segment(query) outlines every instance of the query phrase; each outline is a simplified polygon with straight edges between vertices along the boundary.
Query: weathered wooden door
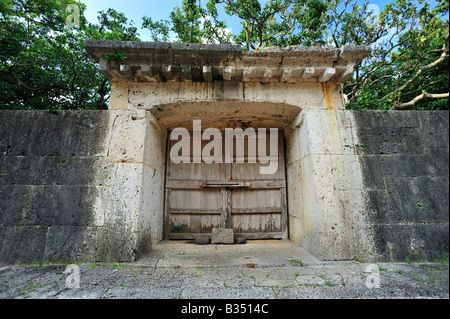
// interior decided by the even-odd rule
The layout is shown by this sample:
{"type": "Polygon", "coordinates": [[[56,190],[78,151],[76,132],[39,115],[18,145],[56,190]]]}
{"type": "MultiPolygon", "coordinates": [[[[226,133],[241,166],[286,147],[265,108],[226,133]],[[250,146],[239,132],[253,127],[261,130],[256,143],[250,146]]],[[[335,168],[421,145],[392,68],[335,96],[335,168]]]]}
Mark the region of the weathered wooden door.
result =
{"type": "MultiPolygon", "coordinates": [[[[184,163],[174,164],[169,157],[167,161],[166,191],[165,239],[193,239],[196,234],[212,232],[212,228],[220,227],[225,228],[233,228],[235,235],[249,239],[287,238],[287,222],[285,169],[283,135],[279,132],[278,139],[278,168],[274,174],[264,175],[260,173],[259,166],[268,166],[259,162],[253,163],[248,163],[247,147],[245,147],[244,163],[236,163],[236,157],[232,163],[205,163],[184,163]]],[[[169,150],[177,141],[168,141],[169,150]]],[[[210,142],[202,141],[202,148],[210,142]]],[[[267,143],[269,143],[269,134],[267,134],[267,143]]],[[[222,154],[225,156],[224,145],[222,154]]]]}

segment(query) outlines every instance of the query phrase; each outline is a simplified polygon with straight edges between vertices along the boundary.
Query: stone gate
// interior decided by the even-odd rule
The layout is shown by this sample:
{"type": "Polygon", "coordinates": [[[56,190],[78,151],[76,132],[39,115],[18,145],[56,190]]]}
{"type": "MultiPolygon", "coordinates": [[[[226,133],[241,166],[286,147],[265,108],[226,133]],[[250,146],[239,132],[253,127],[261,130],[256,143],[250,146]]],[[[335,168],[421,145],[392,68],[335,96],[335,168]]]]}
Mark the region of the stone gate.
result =
{"type": "Polygon", "coordinates": [[[168,43],[85,41],[86,50],[99,62],[99,70],[113,83],[108,111],[74,112],[0,112],[0,150],[1,158],[0,191],[5,199],[0,226],[0,260],[4,262],[47,260],[83,261],[88,260],[115,261],[134,260],[163,239],[188,239],[200,233],[210,233],[213,227],[227,227],[247,238],[289,238],[321,259],[401,260],[405,258],[433,259],[448,253],[448,112],[357,112],[345,110],[341,83],[353,75],[353,68],[371,51],[368,46],[268,48],[259,52],[242,52],[238,46],[168,43]],[[208,165],[200,163],[174,166],[168,155],[171,147],[170,132],[178,127],[192,130],[193,120],[200,120],[203,128],[231,129],[278,128],[280,166],[274,175],[263,177],[254,173],[257,164],[208,165]],[[30,121],[41,125],[26,126],[30,121]]]}

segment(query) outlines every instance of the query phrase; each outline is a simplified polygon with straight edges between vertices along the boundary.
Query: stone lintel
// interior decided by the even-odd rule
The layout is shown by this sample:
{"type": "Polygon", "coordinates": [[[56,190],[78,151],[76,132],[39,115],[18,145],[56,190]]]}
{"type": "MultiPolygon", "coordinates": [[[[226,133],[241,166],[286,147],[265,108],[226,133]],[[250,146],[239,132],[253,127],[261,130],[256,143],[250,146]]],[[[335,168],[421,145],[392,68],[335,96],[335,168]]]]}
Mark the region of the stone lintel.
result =
{"type": "Polygon", "coordinates": [[[187,81],[198,82],[228,81],[262,83],[333,82],[341,83],[353,74],[353,67],[364,59],[370,52],[370,47],[365,45],[353,46],[344,46],[340,48],[291,46],[286,48],[270,47],[260,51],[243,52],[238,45],[224,44],[195,44],[111,41],[84,40],[85,49],[99,62],[99,69],[110,81],[147,82],[151,81],[162,82],[183,82],[187,81]],[[106,55],[113,56],[118,53],[125,58],[119,61],[107,59],[106,55]]]}

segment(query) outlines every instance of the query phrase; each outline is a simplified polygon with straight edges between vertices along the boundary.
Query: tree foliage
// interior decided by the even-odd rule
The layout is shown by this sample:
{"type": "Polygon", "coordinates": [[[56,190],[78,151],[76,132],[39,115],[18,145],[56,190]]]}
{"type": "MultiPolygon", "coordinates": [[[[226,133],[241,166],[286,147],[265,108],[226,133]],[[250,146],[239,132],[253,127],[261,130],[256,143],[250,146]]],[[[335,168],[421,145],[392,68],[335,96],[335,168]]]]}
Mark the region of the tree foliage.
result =
{"type": "MultiPolygon", "coordinates": [[[[367,2],[361,7],[353,6],[350,12],[337,11],[334,6],[334,13],[337,17],[331,36],[334,45],[338,47],[347,44],[371,44],[373,52],[355,70],[355,76],[344,84],[344,92],[349,102],[347,107],[357,109],[448,109],[448,53],[449,32],[448,25],[448,0],[442,1],[432,8],[428,2],[423,2],[421,8],[409,0],[398,0],[387,5],[374,22],[368,24],[363,22],[371,18],[367,8],[367,2]]],[[[344,5],[350,4],[350,0],[345,0],[344,5]]]]}
{"type": "Polygon", "coordinates": [[[89,24],[84,17],[85,6],[72,0],[2,0],[0,8],[0,90],[4,93],[0,95],[0,109],[105,109],[109,98],[110,84],[98,70],[94,60],[89,56],[83,46],[83,39],[128,40],[139,40],[137,36],[137,29],[130,24],[124,15],[111,9],[99,13],[99,24],[89,24]],[[80,28],[68,28],[66,20],[72,12],[66,8],[71,4],[76,4],[80,9],[80,28]]]}
{"type": "Polygon", "coordinates": [[[170,30],[175,34],[175,40],[180,42],[213,43],[233,42],[241,45],[244,50],[259,50],[265,47],[298,45],[309,46],[318,44],[337,47],[366,44],[371,45],[374,52],[359,65],[355,66],[355,75],[344,84],[343,92],[348,102],[347,109],[448,109],[448,4],[448,0],[440,0],[433,6],[426,1],[394,0],[382,9],[365,0],[270,0],[266,1],[252,0],[209,0],[204,7],[200,7],[200,1],[184,0],[181,7],[176,7],[170,15],[170,19],[144,25],[156,35],[165,35],[161,38],[153,37],[153,41],[170,40],[170,30]],[[218,18],[218,7],[222,8],[226,15],[238,18],[242,26],[241,32],[235,34],[223,33],[228,29],[225,21],[218,18]]]}
{"type": "MultiPolygon", "coordinates": [[[[353,109],[448,109],[448,50],[449,40],[448,17],[449,0],[431,0],[432,4],[424,0],[393,0],[382,9],[367,0],[180,0],[180,4],[169,13],[167,19],[157,21],[149,16],[143,16],[142,27],[150,31],[150,41],[163,42],[174,41],[188,43],[236,43],[246,50],[261,50],[269,46],[316,45],[339,47],[344,45],[367,44],[372,46],[372,54],[356,67],[354,76],[343,85],[343,93],[348,101],[347,107],[353,109]],[[227,23],[232,18],[240,21],[241,29],[232,33],[227,23]]],[[[0,109],[106,109],[111,84],[98,72],[97,67],[82,46],[83,39],[139,41],[138,29],[124,14],[111,9],[99,12],[97,24],[89,23],[84,17],[85,6],[74,0],[1,0],[0,5],[0,88],[3,93],[0,97],[0,109]],[[71,14],[66,10],[67,6],[76,3],[80,9],[80,28],[68,28],[66,19],[71,14]]]]}
{"type": "Polygon", "coordinates": [[[317,42],[323,42],[323,33],[327,22],[326,15],[328,5],[327,1],[317,0],[298,0],[294,1],[278,0],[269,1],[262,7],[258,0],[240,1],[222,0],[218,3],[224,3],[226,12],[231,15],[232,14],[242,19],[243,30],[236,38],[237,42],[246,44],[247,49],[259,50],[261,47],[274,46],[303,45],[310,46],[317,42]]]}

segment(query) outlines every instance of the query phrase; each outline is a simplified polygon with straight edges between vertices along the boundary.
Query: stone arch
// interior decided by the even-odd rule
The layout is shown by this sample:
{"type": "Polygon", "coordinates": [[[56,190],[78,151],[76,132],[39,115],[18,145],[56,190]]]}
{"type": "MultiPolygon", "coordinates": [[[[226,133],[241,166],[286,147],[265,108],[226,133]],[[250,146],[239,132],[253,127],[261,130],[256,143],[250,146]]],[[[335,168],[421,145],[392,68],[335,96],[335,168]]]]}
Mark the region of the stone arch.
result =
{"type": "Polygon", "coordinates": [[[299,107],[292,105],[280,103],[256,102],[228,101],[217,101],[213,102],[193,102],[169,104],[164,104],[151,108],[150,111],[158,121],[158,124],[163,126],[167,129],[173,129],[177,127],[182,127],[191,128],[193,120],[201,120],[205,127],[213,127],[219,129],[241,127],[245,129],[246,127],[261,128],[259,127],[284,129],[296,118],[301,111],[299,107]]]}

